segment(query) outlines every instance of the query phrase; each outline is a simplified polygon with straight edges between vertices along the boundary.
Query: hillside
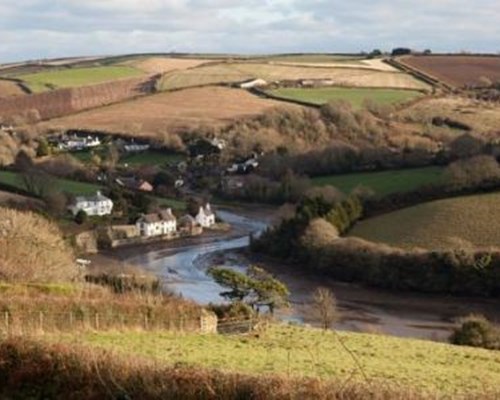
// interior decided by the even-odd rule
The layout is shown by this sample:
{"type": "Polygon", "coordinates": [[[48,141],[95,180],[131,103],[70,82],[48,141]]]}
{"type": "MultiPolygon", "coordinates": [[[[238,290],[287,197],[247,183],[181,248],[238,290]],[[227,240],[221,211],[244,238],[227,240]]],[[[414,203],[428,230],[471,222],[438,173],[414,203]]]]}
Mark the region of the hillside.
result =
{"type": "Polygon", "coordinates": [[[69,334],[45,337],[45,341],[67,342],[93,349],[102,348],[127,357],[152,360],[158,369],[167,366],[185,366],[199,371],[215,369],[222,372],[255,375],[260,377],[274,375],[290,379],[321,378],[324,386],[331,382],[347,382],[354,385],[367,385],[375,391],[390,387],[403,391],[440,396],[485,395],[498,391],[497,383],[500,378],[500,353],[486,350],[454,346],[424,341],[401,339],[378,335],[336,332],[279,325],[274,325],[256,335],[238,336],[183,334],[164,332],[101,332],[97,333],[83,332],[79,337],[69,334]]]}
{"type": "Polygon", "coordinates": [[[500,246],[500,239],[498,235],[500,231],[499,203],[500,197],[499,193],[462,197],[425,203],[359,222],[350,233],[350,235],[376,242],[381,242],[406,248],[420,247],[430,249],[463,248],[468,242],[480,247],[500,246]]]}
{"type": "Polygon", "coordinates": [[[114,133],[116,132],[133,134],[133,126],[139,124],[141,128],[140,135],[153,137],[160,131],[167,129],[171,131],[194,128],[203,125],[220,126],[240,118],[259,114],[264,111],[281,105],[280,102],[260,98],[242,90],[217,87],[208,87],[204,88],[194,88],[180,91],[156,94],[148,97],[53,120],[42,126],[59,129],[63,128],[96,129],[114,133]]]}

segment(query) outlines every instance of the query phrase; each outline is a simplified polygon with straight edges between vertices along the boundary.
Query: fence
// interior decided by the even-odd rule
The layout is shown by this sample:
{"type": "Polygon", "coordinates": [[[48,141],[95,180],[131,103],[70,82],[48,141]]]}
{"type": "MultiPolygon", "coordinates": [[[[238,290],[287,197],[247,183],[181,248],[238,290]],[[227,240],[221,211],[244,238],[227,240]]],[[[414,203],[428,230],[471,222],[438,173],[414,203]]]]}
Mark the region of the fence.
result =
{"type": "Polygon", "coordinates": [[[97,331],[135,329],[149,331],[159,331],[163,330],[172,331],[209,333],[215,330],[205,321],[213,316],[203,315],[197,318],[172,318],[157,316],[152,316],[147,313],[121,313],[99,312],[65,312],[61,313],[37,312],[13,312],[5,311],[0,314],[0,335],[27,335],[37,333],[68,332],[73,331],[97,331]]]}

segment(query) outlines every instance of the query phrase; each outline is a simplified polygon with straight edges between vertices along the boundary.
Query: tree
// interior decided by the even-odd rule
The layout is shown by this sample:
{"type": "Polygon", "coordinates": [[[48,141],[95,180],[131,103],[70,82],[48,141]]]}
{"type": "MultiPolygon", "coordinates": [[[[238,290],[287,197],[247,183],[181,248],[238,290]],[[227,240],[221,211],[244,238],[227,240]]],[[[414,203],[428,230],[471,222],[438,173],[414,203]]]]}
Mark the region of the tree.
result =
{"type": "Polygon", "coordinates": [[[260,306],[267,306],[272,314],[276,308],[287,304],[287,300],[289,292],[286,286],[262,268],[250,266],[246,274],[231,269],[215,267],[210,268],[208,272],[220,286],[230,289],[220,293],[221,296],[228,299],[233,303],[238,302],[245,302],[258,310],[260,306]]]}
{"type": "Polygon", "coordinates": [[[286,285],[275,278],[268,272],[261,268],[256,266],[252,266],[248,269],[247,274],[252,281],[252,288],[256,297],[253,306],[257,306],[257,309],[262,306],[267,306],[271,314],[273,314],[275,309],[276,308],[287,305],[288,303],[287,299],[290,294],[286,285]]]}
{"type": "Polygon", "coordinates": [[[323,329],[327,330],[327,329],[331,328],[332,324],[338,319],[339,315],[336,304],[336,300],[334,294],[330,289],[323,287],[318,287],[315,291],[313,295],[313,304],[312,302],[313,310],[315,315],[319,320],[323,329]]]}
{"type": "Polygon", "coordinates": [[[38,145],[36,153],[37,157],[41,157],[48,156],[50,153],[50,148],[48,143],[46,139],[44,138],[40,138],[38,142],[38,145]]]}
{"type": "Polygon", "coordinates": [[[242,302],[252,293],[252,280],[246,275],[236,271],[224,268],[211,268],[207,271],[220,286],[230,289],[230,290],[219,293],[222,297],[226,298],[232,302],[242,302]]]}
{"type": "Polygon", "coordinates": [[[75,217],[75,222],[80,225],[81,225],[87,221],[88,217],[87,213],[83,210],[79,210],[75,217]]]}

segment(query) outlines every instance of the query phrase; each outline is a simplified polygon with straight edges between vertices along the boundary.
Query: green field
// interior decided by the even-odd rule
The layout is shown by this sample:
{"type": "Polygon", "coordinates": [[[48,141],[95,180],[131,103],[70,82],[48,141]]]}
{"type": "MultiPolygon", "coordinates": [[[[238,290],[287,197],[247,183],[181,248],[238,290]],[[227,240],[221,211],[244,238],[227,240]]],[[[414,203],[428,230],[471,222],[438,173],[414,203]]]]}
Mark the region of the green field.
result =
{"type": "MultiPolygon", "coordinates": [[[[63,179],[54,179],[55,186],[58,190],[76,195],[84,195],[93,194],[100,189],[100,186],[94,184],[63,179]]],[[[12,172],[6,171],[0,171],[0,183],[8,184],[19,189],[26,190],[25,185],[20,174],[12,172]]]]}
{"type": "Polygon", "coordinates": [[[170,154],[151,150],[146,151],[125,156],[120,159],[120,164],[128,164],[129,166],[152,165],[159,166],[164,165],[168,163],[177,163],[183,160],[184,156],[180,154],[172,153],[170,154]]]}
{"type": "Polygon", "coordinates": [[[430,202],[411,207],[362,221],[355,226],[349,235],[360,237],[371,241],[385,243],[405,248],[418,247],[432,249],[467,248],[472,244],[478,246],[500,246],[500,193],[468,196],[430,202]]]}
{"type": "Polygon", "coordinates": [[[132,332],[128,333],[83,333],[75,340],[80,343],[107,348],[126,355],[152,358],[166,363],[219,369],[225,371],[258,374],[280,374],[290,376],[316,376],[329,379],[351,379],[355,382],[363,380],[361,373],[351,355],[342,347],[340,340],[353,352],[371,382],[388,381],[397,385],[450,395],[460,393],[498,389],[500,378],[500,352],[455,346],[427,341],[412,340],[378,335],[325,332],[315,329],[275,325],[257,336],[235,336],[184,334],[167,332],[149,333],[132,332]]]}
{"type": "Polygon", "coordinates": [[[106,66],[104,67],[74,68],[63,69],[55,71],[43,72],[18,76],[18,78],[23,80],[30,88],[35,93],[57,88],[71,87],[75,87],[101,83],[107,81],[138,76],[142,74],[140,70],[127,66],[106,66]]]}
{"type": "Polygon", "coordinates": [[[383,196],[397,192],[406,192],[411,191],[419,187],[432,184],[439,184],[443,179],[443,167],[425,167],[421,168],[373,172],[344,174],[313,178],[312,183],[319,186],[331,185],[337,188],[343,192],[348,193],[358,186],[364,186],[373,190],[377,196],[383,196]]]}
{"type": "Polygon", "coordinates": [[[417,97],[422,95],[420,91],[410,90],[386,89],[358,88],[330,87],[324,87],[320,88],[280,88],[269,92],[273,95],[285,99],[296,100],[316,105],[321,105],[336,100],[344,100],[349,102],[353,107],[358,109],[363,107],[364,101],[368,99],[373,101],[378,104],[389,105],[396,104],[409,101],[417,97]]]}

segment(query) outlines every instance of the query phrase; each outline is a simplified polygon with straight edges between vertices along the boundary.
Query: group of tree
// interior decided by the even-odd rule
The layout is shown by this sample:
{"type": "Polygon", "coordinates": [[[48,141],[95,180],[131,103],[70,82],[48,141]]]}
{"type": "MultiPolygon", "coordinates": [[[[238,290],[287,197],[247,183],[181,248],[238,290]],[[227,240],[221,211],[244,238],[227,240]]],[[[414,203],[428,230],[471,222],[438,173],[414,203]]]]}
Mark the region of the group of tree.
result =
{"type": "Polygon", "coordinates": [[[264,231],[260,237],[252,239],[251,247],[254,251],[266,253],[280,258],[289,259],[300,259],[303,247],[300,243],[307,229],[314,220],[321,219],[325,225],[330,227],[330,236],[337,237],[341,234],[345,233],[356,221],[360,219],[363,213],[363,207],[361,202],[356,195],[350,195],[341,199],[328,199],[321,195],[315,195],[311,196],[307,196],[300,201],[296,207],[294,215],[281,221],[278,225],[271,227],[264,231]]]}

